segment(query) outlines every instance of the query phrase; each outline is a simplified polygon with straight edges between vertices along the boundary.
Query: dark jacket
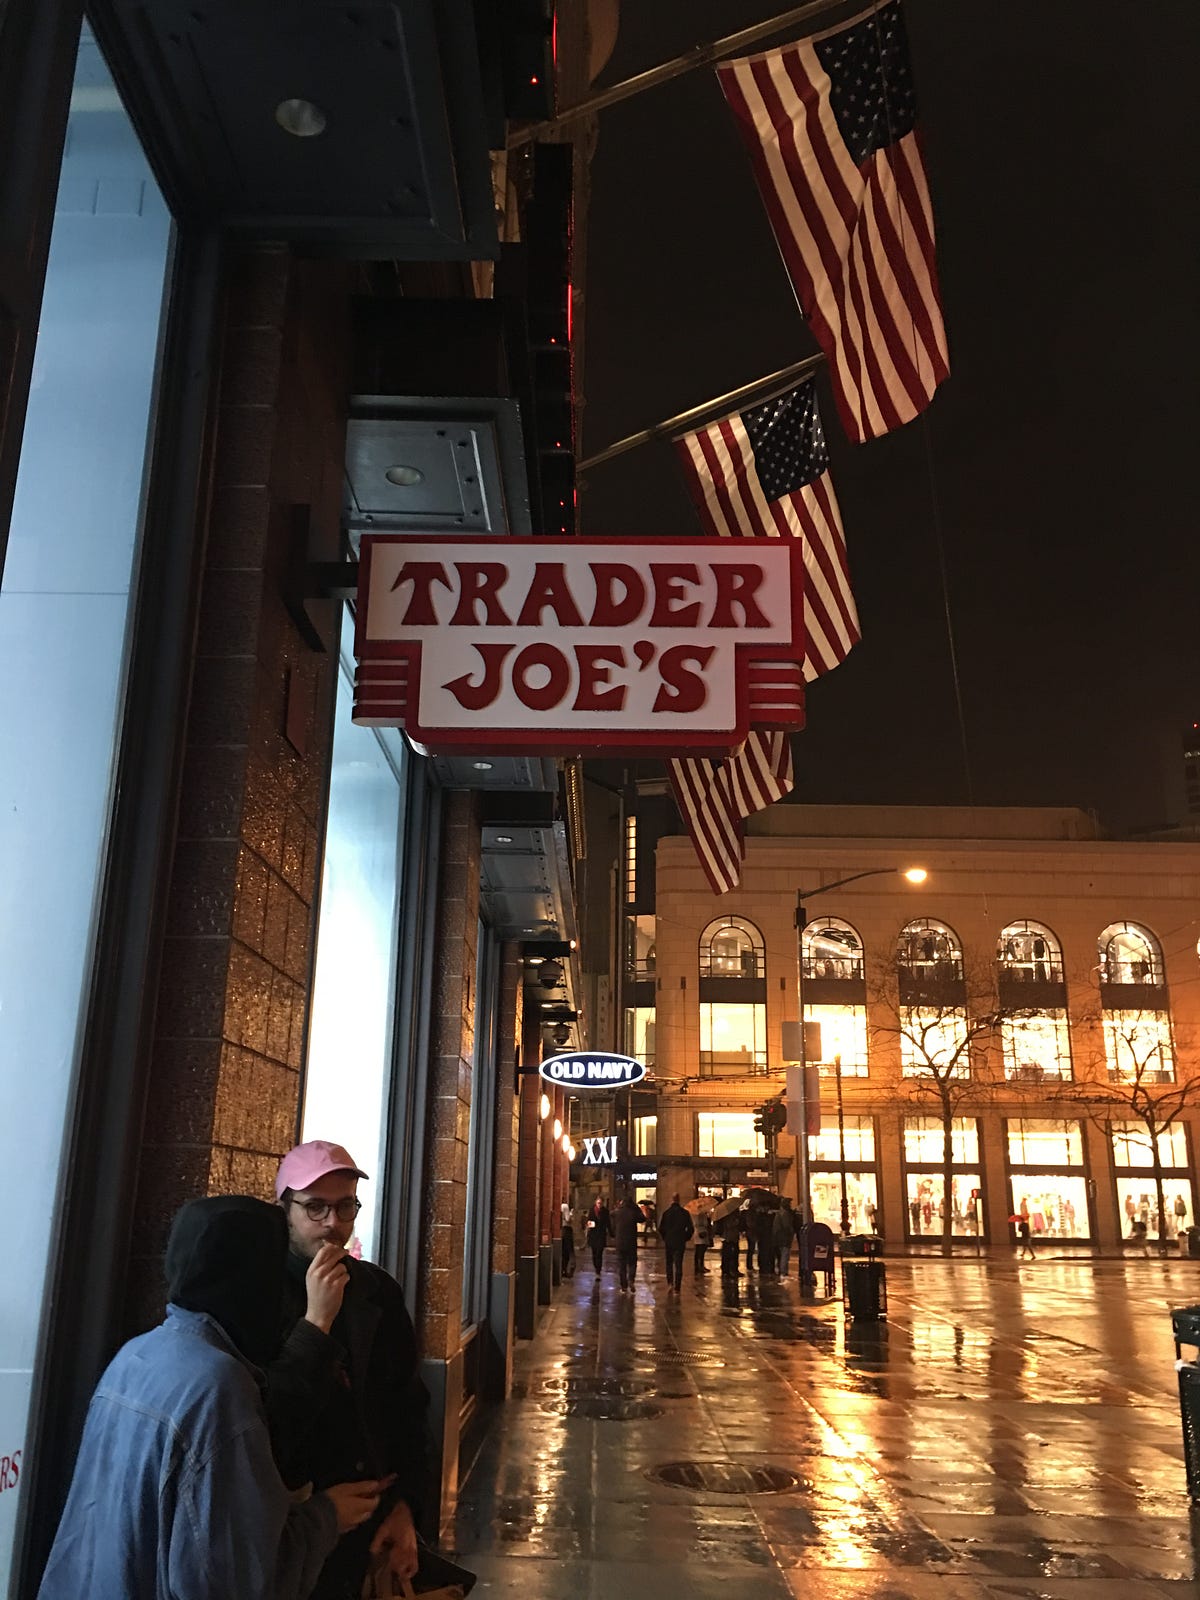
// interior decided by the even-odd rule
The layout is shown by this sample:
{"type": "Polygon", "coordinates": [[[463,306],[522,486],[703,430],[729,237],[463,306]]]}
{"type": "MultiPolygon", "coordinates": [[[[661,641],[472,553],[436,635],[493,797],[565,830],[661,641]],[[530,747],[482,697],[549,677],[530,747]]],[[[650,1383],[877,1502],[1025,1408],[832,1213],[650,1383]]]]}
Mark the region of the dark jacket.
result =
{"type": "Polygon", "coordinates": [[[39,1592],[42,1600],[159,1600],[167,1594],[193,1600],[306,1600],[337,1539],[336,1517],[330,1500],[318,1494],[303,1504],[292,1503],[273,1459],[260,1388],[262,1373],[252,1361],[276,1345],[287,1231],[279,1208],[248,1197],[223,1196],[188,1203],[175,1220],[167,1253],[170,1302],[164,1324],[126,1344],[104,1373],[91,1403],[69,1496],[39,1592]]]}
{"type": "Polygon", "coordinates": [[[588,1211],[585,1223],[586,1242],[590,1248],[605,1244],[608,1238],[614,1232],[610,1215],[607,1205],[602,1204],[598,1214],[593,1208],[588,1211]]]}
{"type": "Polygon", "coordinates": [[[285,1297],[289,1330],[280,1357],[268,1368],[266,1400],[276,1452],[284,1479],[293,1489],[311,1481],[316,1488],[341,1481],[396,1474],[396,1483],[385,1493],[375,1519],[341,1541],[315,1592],[317,1598],[359,1592],[370,1540],[379,1521],[401,1498],[409,1504],[418,1523],[428,1474],[427,1393],[419,1377],[415,1333],[398,1283],[379,1267],[360,1261],[347,1262],[350,1275],[341,1310],[328,1336],[304,1320],[306,1259],[291,1255],[285,1297]]]}
{"type": "Polygon", "coordinates": [[[677,1202],[673,1202],[663,1214],[658,1226],[658,1230],[666,1246],[673,1248],[682,1248],[693,1235],[694,1227],[691,1216],[685,1208],[677,1202]]]}
{"type": "Polygon", "coordinates": [[[621,1251],[636,1251],[639,1228],[644,1224],[645,1218],[636,1204],[630,1199],[626,1199],[618,1206],[615,1216],[614,1236],[617,1249],[621,1251]]]}

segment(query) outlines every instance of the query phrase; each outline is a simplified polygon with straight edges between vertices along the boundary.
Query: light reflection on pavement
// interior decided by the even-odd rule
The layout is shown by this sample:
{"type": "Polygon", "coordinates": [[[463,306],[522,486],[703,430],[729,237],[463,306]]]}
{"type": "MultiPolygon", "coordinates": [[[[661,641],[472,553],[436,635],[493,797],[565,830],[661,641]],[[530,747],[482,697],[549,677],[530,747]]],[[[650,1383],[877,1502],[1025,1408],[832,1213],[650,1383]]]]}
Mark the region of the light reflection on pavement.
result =
{"type": "Polygon", "coordinates": [[[455,1540],[466,1564],[480,1573],[479,1600],[518,1594],[526,1600],[752,1600],[792,1596],[842,1600],[987,1600],[1024,1597],[1147,1600],[1196,1595],[1199,1531],[1186,1494],[1169,1307],[1200,1300],[1200,1269],[1189,1261],[888,1261],[888,1322],[846,1325],[839,1302],[800,1299],[795,1283],[745,1278],[725,1288],[714,1271],[668,1299],[659,1255],[644,1251],[636,1296],[619,1296],[611,1263],[598,1286],[590,1267],[563,1285],[533,1344],[519,1347],[513,1399],[495,1415],[462,1490],[455,1540]],[[646,1474],[673,1461],[786,1467],[799,1482],[783,1493],[722,1493],[661,1483],[646,1474]]]}

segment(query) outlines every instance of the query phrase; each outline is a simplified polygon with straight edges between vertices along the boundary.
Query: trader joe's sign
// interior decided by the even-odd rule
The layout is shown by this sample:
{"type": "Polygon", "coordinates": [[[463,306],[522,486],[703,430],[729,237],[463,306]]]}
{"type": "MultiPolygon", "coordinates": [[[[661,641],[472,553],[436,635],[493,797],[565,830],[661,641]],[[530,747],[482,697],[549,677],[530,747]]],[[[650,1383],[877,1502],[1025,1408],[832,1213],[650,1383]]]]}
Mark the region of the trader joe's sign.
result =
{"type": "Polygon", "coordinates": [[[801,541],[684,539],[635,540],[447,539],[380,534],[362,540],[357,619],[355,721],[366,724],[402,726],[418,746],[434,753],[570,753],[586,749],[671,754],[727,753],[742,742],[750,728],[795,728],[803,725],[802,631],[803,553],[801,541]]]}

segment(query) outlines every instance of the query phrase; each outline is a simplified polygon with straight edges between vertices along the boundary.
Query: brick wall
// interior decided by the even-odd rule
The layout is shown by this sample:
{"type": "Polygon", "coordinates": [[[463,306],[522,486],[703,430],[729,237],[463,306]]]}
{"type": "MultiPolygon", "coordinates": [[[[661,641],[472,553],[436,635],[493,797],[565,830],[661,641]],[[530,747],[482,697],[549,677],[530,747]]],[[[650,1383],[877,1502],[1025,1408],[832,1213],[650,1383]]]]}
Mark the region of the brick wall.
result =
{"type": "MultiPolygon", "coordinates": [[[[222,1191],[270,1195],[274,1166],[294,1137],[310,968],[310,942],[331,734],[335,660],[308,647],[283,601],[281,584],[295,553],[291,541],[308,523],[336,541],[344,454],[345,287],[341,267],[293,261],[282,247],[244,250],[230,268],[213,433],[205,568],[186,733],[186,750],[158,1003],[128,1304],[131,1327],[153,1318],[161,1302],[161,1252],[171,1215],[186,1198],[222,1191]]],[[[320,618],[329,638],[332,613],[320,618]]]]}

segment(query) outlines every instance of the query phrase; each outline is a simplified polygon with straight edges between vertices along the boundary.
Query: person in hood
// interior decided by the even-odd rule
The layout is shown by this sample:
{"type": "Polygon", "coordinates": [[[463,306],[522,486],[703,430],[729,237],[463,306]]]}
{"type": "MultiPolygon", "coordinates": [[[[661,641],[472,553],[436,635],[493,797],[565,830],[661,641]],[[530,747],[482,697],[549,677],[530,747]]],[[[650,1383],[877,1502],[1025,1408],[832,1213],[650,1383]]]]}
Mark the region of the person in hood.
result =
{"type": "Polygon", "coordinates": [[[337,1484],[297,1504],[275,1466],[261,1391],[262,1367],[278,1350],[287,1233],[277,1208],[250,1197],[227,1196],[191,1201],[176,1214],[167,1248],[168,1306],[163,1324],[125,1344],[103,1375],[91,1402],[68,1498],[38,1594],[41,1600],[298,1600],[306,1600],[340,1535],[371,1517],[384,1485],[374,1480],[337,1484]]]}
{"type": "Polygon", "coordinates": [[[290,1241],[284,1295],[284,1347],[268,1370],[266,1399],[276,1453],[285,1482],[294,1489],[311,1483],[316,1489],[359,1473],[389,1480],[376,1515],[333,1551],[313,1591],[314,1600],[359,1600],[371,1558],[384,1558],[395,1579],[411,1580],[421,1562],[416,1530],[430,1472],[426,1417],[429,1397],[419,1377],[416,1336],[400,1285],[384,1269],[348,1255],[360,1204],[356,1188],[367,1177],[342,1145],[310,1139],[285,1155],[276,1176],[276,1192],[290,1241]]]}
{"type": "Polygon", "coordinates": [[[693,1234],[694,1226],[690,1214],[680,1203],[680,1196],[674,1193],[670,1206],[665,1210],[659,1223],[658,1231],[663,1238],[668,1291],[678,1294],[681,1289],[683,1257],[686,1244],[693,1234]]]}

